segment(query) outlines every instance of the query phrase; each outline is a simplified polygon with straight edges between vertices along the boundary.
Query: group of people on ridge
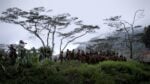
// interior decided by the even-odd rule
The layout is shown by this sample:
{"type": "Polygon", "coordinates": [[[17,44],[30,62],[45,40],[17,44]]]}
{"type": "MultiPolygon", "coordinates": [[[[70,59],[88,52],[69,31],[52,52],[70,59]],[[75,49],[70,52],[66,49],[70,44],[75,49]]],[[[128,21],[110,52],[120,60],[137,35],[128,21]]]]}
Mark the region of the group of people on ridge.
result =
{"type": "Polygon", "coordinates": [[[91,63],[97,63],[101,61],[107,60],[120,61],[126,61],[126,58],[123,56],[118,54],[118,53],[111,51],[107,51],[93,52],[86,52],[82,50],[83,51],[79,50],[76,52],[75,52],[74,48],[71,52],[68,48],[67,51],[64,53],[62,50],[60,53],[59,58],[61,62],[67,60],[77,60],[82,62],[91,63]]]}

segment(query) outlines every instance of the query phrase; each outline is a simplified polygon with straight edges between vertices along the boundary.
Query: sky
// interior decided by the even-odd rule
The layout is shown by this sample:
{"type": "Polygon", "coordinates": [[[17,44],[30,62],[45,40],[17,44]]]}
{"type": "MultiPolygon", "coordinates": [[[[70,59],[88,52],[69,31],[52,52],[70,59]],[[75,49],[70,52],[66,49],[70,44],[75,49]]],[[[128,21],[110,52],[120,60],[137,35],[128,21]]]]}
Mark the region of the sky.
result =
{"type": "MultiPolygon", "coordinates": [[[[82,42],[87,41],[96,36],[98,36],[102,37],[112,32],[112,31],[108,26],[104,25],[104,21],[103,20],[112,16],[121,15],[123,19],[128,20],[126,21],[132,22],[133,16],[134,16],[134,12],[139,9],[143,9],[144,11],[144,18],[141,19],[136,21],[136,24],[146,26],[150,24],[150,8],[149,3],[150,5],[150,0],[0,0],[0,14],[3,10],[4,12],[7,8],[16,7],[20,8],[24,10],[29,10],[35,7],[44,7],[47,9],[52,9],[55,14],[65,13],[69,13],[74,17],[78,17],[82,20],[87,24],[99,25],[101,28],[101,29],[96,31],[98,32],[94,34],[90,34],[75,41],[78,42],[82,42]]],[[[20,41],[18,40],[23,40],[28,43],[26,46],[27,48],[34,47],[32,46],[37,47],[41,46],[41,44],[39,40],[35,38],[33,38],[33,35],[32,35],[21,27],[17,25],[12,24],[8,24],[0,22],[0,44],[6,44],[17,43],[20,41]]],[[[72,44],[67,47],[70,49],[72,49],[77,47],[77,45],[72,44]]],[[[55,54],[56,53],[60,50],[59,49],[58,46],[56,46],[55,54]]],[[[59,41],[56,41],[56,45],[57,43],[59,41]]]]}

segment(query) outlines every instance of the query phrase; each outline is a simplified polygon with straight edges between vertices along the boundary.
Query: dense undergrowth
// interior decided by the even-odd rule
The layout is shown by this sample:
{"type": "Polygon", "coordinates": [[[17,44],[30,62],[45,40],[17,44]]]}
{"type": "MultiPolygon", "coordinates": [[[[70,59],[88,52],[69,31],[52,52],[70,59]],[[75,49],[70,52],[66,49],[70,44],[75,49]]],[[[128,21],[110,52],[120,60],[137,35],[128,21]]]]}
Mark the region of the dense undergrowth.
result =
{"type": "Polygon", "coordinates": [[[21,64],[18,62],[14,65],[5,65],[1,64],[0,69],[0,84],[150,84],[150,66],[148,65],[142,64],[138,62],[132,61],[125,62],[117,61],[104,61],[97,64],[91,65],[93,64],[80,63],[79,61],[75,61],[57,62],[53,62],[46,59],[45,60],[41,62],[31,60],[34,61],[31,63],[21,64]]]}

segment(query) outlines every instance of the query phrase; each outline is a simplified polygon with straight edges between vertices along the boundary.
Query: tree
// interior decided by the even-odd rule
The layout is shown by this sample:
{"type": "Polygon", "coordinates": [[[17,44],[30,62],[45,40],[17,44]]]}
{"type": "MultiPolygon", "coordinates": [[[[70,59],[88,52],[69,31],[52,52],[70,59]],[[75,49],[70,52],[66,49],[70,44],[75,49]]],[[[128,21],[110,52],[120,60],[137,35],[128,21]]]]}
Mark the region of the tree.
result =
{"type": "Polygon", "coordinates": [[[4,13],[3,11],[1,18],[0,16],[0,21],[7,23],[11,23],[14,24],[19,25],[23,28],[28,31],[32,34],[36,36],[41,42],[44,48],[45,47],[46,47],[44,40],[43,40],[41,35],[40,33],[42,32],[43,28],[43,22],[44,24],[45,20],[49,20],[52,18],[46,15],[43,15],[40,13],[44,12],[45,12],[45,11],[44,7],[40,7],[32,9],[29,11],[24,11],[18,8],[14,7],[15,8],[8,8],[4,13]]]}
{"type": "Polygon", "coordinates": [[[147,48],[150,48],[150,25],[147,27],[145,27],[144,33],[142,37],[144,43],[147,48]]]}
{"type": "Polygon", "coordinates": [[[70,17],[70,14],[67,13],[55,15],[53,16],[48,15],[47,12],[44,7],[40,7],[34,8],[28,11],[24,11],[18,8],[14,7],[15,8],[11,8],[7,9],[4,13],[3,11],[1,18],[0,16],[0,20],[1,22],[10,23],[14,24],[19,25],[23,28],[28,31],[35,36],[40,40],[44,48],[45,47],[50,48],[50,45],[51,47],[52,53],[53,53],[55,45],[55,38],[56,34],[58,31],[60,29],[68,27],[68,25],[70,25],[72,21],[76,20],[75,17],[70,17]],[[49,42],[51,41],[51,45],[50,44],[49,42]],[[51,35],[51,39],[50,37],[51,35]]]}
{"type": "Polygon", "coordinates": [[[133,39],[135,29],[138,28],[142,27],[139,25],[135,25],[135,23],[137,20],[138,19],[144,16],[142,15],[144,11],[145,10],[137,10],[134,14],[134,15],[133,19],[131,23],[125,20],[123,20],[122,21],[121,16],[117,16],[109,18],[110,19],[106,19],[104,20],[108,22],[104,23],[108,25],[108,26],[117,28],[117,31],[124,32],[125,32],[126,45],[128,49],[129,48],[130,53],[130,57],[132,60],[133,56],[133,47],[134,37],[133,39]],[[137,17],[138,13],[140,17],[137,18],[137,17]]]}
{"type": "Polygon", "coordinates": [[[81,23],[83,22],[80,21],[76,21],[78,22],[75,22],[77,26],[78,24],[79,28],[74,28],[74,30],[67,32],[64,33],[60,32],[59,33],[60,38],[61,36],[60,45],[60,52],[65,50],[68,45],[77,39],[82,37],[88,34],[88,33],[92,33],[95,32],[96,29],[99,29],[99,26],[95,25],[96,26],[90,25],[85,25],[81,23]],[[66,41],[65,42],[67,43],[64,43],[64,47],[63,44],[63,42],[65,39],[66,41]],[[63,48],[61,47],[63,46],[63,48]]]}
{"type": "MultiPolygon", "coordinates": [[[[65,14],[60,14],[52,17],[52,21],[49,22],[50,24],[49,23],[50,27],[45,29],[49,31],[48,35],[49,34],[51,34],[51,39],[52,53],[54,51],[55,45],[55,36],[61,31],[63,30],[61,29],[64,29],[68,27],[68,26],[72,24],[72,22],[73,22],[78,18],[76,17],[71,17],[71,15],[67,13],[63,13],[65,14]]],[[[48,40],[49,42],[48,38],[49,40],[49,36],[47,39],[47,43],[49,43],[48,40]]]]}

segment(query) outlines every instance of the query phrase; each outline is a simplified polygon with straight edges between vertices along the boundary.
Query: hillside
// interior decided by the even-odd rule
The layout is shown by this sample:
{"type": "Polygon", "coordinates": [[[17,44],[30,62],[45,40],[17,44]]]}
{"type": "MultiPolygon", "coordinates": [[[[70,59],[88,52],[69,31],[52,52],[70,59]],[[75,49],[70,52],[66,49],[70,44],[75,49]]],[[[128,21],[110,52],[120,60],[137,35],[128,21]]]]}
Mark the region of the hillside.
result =
{"type": "MultiPolygon", "coordinates": [[[[127,33],[123,32],[118,32],[116,31],[112,33],[113,34],[108,35],[104,38],[100,38],[102,37],[100,36],[95,37],[88,41],[89,42],[80,43],[80,46],[77,48],[80,49],[84,50],[88,52],[89,51],[98,51],[96,52],[103,51],[108,51],[106,50],[118,52],[119,54],[124,56],[129,59],[130,58],[129,55],[129,48],[127,46],[128,43],[125,37],[125,34],[127,33]]],[[[141,29],[136,29],[135,33],[133,37],[134,38],[133,47],[133,59],[136,60],[150,62],[150,61],[149,57],[145,57],[148,56],[150,56],[145,54],[145,53],[149,52],[149,49],[145,47],[144,43],[142,42],[143,28],[139,28],[141,29]]]]}

